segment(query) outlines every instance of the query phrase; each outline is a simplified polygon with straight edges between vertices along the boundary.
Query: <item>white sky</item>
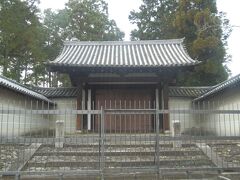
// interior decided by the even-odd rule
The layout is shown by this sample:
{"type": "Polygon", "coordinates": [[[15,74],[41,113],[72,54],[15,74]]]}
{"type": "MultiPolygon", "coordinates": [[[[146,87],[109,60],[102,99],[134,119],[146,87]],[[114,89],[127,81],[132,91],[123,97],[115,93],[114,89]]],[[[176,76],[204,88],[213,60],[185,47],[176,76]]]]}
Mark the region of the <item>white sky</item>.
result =
{"type": "MultiPolygon", "coordinates": [[[[238,0],[217,0],[218,9],[219,11],[223,11],[227,13],[227,17],[230,21],[231,25],[239,26],[234,28],[233,29],[231,36],[229,37],[228,44],[228,53],[233,56],[232,57],[232,61],[226,65],[231,69],[231,71],[233,76],[239,74],[240,72],[239,67],[240,69],[240,51],[238,46],[240,45],[240,11],[239,9],[240,5],[240,1],[238,0]]],[[[104,1],[108,2],[109,12],[110,18],[115,20],[116,21],[118,26],[121,30],[125,32],[125,40],[129,40],[129,35],[131,31],[135,26],[130,23],[128,19],[128,18],[130,11],[134,9],[137,10],[140,5],[142,1],[143,0],[106,0],[104,1]]],[[[49,8],[56,9],[60,9],[64,8],[64,4],[69,0],[39,0],[41,1],[40,8],[43,9],[49,8]]]]}

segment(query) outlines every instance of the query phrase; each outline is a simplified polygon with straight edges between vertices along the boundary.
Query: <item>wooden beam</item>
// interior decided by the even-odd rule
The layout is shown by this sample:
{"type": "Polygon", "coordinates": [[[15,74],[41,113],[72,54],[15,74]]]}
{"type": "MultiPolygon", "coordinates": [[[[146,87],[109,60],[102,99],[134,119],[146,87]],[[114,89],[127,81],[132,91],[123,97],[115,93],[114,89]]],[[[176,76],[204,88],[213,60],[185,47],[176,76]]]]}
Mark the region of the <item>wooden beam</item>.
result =
{"type": "MultiPolygon", "coordinates": [[[[75,81],[75,84],[79,84],[81,82],[85,82],[89,83],[94,82],[126,82],[155,82],[157,83],[165,80],[166,82],[166,78],[160,77],[83,77],[75,76],[75,79],[72,80],[75,81]]],[[[167,81],[171,81],[170,79],[167,81]]]]}
{"type": "Polygon", "coordinates": [[[135,67],[114,67],[116,66],[110,67],[105,66],[101,67],[90,67],[84,66],[86,67],[80,66],[73,66],[65,65],[61,64],[63,65],[50,65],[48,66],[48,70],[52,72],[58,71],[59,72],[71,74],[69,73],[80,73],[78,72],[87,73],[94,73],[101,72],[99,73],[106,72],[112,72],[116,73],[117,72],[123,73],[140,72],[149,72],[164,73],[168,72],[172,73],[176,73],[177,71],[184,70],[193,69],[193,66],[181,66],[163,67],[135,67]]]}

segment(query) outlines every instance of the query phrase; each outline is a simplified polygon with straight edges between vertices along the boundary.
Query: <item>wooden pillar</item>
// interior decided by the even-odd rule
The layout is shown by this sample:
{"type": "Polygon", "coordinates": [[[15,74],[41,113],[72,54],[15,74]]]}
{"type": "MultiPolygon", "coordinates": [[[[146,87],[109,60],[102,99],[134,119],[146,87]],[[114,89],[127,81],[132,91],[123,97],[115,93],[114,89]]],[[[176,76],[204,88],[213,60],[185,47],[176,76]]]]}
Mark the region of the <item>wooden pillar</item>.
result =
{"type": "MultiPolygon", "coordinates": [[[[91,110],[91,89],[88,89],[88,93],[87,104],[87,110],[91,110]]],[[[91,130],[91,115],[92,114],[88,113],[87,118],[87,122],[88,130],[91,130]]]]}
{"type": "MultiPolygon", "coordinates": [[[[161,97],[160,99],[161,95],[161,92],[160,94],[161,90],[161,87],[159,86],[157,86],[155,90],[155,98],[156,106],[156,110],[160,110],[161,108],[161,97]]],[[[157,125],[155,126],[158,126],[156,130],[156,132],[159,132],[160,126],[160,114],[156,114],[156,123],[152,123],[155,124],[157,125]],[[158,120],[158,124],[157,122],[158,120]]]]}
{"type": "MultiPolygon", "coordinates": [[[[156,88],[155,93],[155,99],[156,105],[156,109],[162,110],[163,108],[163,95],[162,91],[163,87],[162,89],[162,85],[163,84],[159,83],[156,88]]],[[[163,115],[161,114],[160,113],[158,117],[159,119],[159,130],[163,131],[163,115]]]]}
{"type": "Polygon", "coordinates": [[[82,105],[81,103],[82,107],[82,110],[86,110],[86,91],[84,87],[82,89],[82,105]]]}
{"type": "Polygon", "coordinates": [[[158,85],[155,90],[155,96],[156,100],[155,98],[156,105],[156,109],[159,110],[160,109],[160,105],[161,101],[159,96],[159,92],[161,92],[161,90],[158,85]]]}
{"type": "MultiPolygon", "coordinates": [[[[80,84],[78,85],[79,91],[79,92],[77,96],[77,110],[81,110],[83,105],[82,104],[83,88],[82,84],[80,84]]],[[[83,128],[83,116],[79,114],[77,114],[76,127],[77,130],[82,130],[83,128]]]]}
{"type": "MultiPolygon", "coordinates": [[[[164,82],[162,91],[163,97],[163,108],[164,110],[168,110],[169,108],[169,91],[168,82],[164,82]]],[[[169,114],[164,114],[163,117],[163,130],[166,131],[166,130],[170,130],[169,118],[169,114]]]]}

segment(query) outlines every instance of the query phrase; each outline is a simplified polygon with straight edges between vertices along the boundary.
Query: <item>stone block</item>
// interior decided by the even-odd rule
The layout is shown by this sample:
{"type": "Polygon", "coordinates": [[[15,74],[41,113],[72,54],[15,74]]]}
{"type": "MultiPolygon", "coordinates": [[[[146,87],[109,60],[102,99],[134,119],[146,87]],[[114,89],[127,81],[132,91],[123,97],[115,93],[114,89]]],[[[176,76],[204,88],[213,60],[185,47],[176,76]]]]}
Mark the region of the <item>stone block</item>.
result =
{"type": "Polygon", "coordinates": [[[63,148],[64,140],[64,121],[60,120],[57,120],[56,123],[56,132],[55,143],[55,147],[58,148],[63,148]]]}
{"type": "MultiPolygon", "coordinates": [[[[180,137],[181,135],[181,125],[180,120],[173,120],[172,123],[172,137],[180,137]]],[[[173,142],[173,146],[177,148],[178,147],[182,147],[182,141],[180,140],[174,140],[173,142]]]]}

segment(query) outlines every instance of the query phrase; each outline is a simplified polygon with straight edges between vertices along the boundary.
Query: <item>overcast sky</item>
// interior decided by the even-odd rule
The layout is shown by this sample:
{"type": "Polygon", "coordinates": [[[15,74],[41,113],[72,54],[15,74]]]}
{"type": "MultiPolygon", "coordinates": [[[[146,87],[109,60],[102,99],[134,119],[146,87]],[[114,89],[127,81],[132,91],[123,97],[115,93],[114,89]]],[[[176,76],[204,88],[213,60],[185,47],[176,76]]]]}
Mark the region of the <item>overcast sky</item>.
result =
{"type": "MultiPolygon", "coordinates": [[[[238,45],[239,47],[240,35],[240,11],[239,9],[240,5],[240,1],[238,0],[217,0],[218,9],[219,11],[223,11],[227,13],[227,17],[230,21],[231,25],[237,26],[239,27],[234,27],[231,35],[228,41],[228,53],[233,56],[232,57],[232,62],[228,63],[227,65],[230,69],[232,71],[232,75],[236,75],[240,73],[240,51],[238,45]]],[[[132,29],[134,29],[135,26],[131,24],[130,23],[128,19],[129,13],[132,9],[138,10],[139,7],[142,1],[143,0],[106,0],[104,1],[108,2],[109,8],[109,12],[110,18],[115,20],[116,21],[118,26],[121,30],[125,32],[125,40],[129,40],[129,34],[132,29]]],[[[41,1],[40,8],[43,9],[49,8],[56,9],[60,9],[64,8],[64,4],[69,0],[39,0],[41,1]]]]}

